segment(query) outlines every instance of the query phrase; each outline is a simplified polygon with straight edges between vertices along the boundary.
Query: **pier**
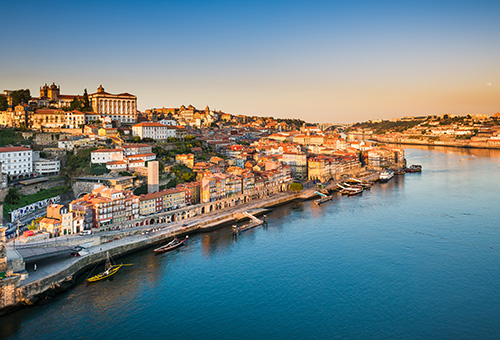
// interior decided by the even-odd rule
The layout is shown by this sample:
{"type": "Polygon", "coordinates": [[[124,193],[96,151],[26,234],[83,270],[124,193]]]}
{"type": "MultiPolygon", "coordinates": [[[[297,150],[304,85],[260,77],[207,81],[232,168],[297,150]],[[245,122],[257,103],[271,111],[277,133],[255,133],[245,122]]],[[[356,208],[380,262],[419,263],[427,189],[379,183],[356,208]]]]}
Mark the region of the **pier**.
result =
{"type": "Polygon", "coordinates": [[[261,220],[254,216],[248,212],[244,212],[243,214],[251,219],[251,223],[240,226],[234,225],[232,227],[233,235],[237,235],[244,231],[254,228],[261,225],[267,225],[267,215],[264,215],[264,220],[261,220]]]}

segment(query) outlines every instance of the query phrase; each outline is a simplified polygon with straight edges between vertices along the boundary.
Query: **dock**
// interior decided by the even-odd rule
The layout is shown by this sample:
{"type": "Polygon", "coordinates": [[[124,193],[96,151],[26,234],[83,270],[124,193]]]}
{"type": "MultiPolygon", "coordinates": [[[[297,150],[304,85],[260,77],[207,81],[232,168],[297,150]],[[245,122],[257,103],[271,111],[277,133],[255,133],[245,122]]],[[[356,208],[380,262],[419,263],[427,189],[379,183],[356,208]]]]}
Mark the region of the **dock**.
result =
{"type": "Polygon", "coordinates": [[[263,225],[267,225],[267,215],[263,216],[264,220],[259,219],[248,212],[244,212],[243,214],[249,218],[251,219],[250,223],[241,226],[233,225],[232,228],[233,235],[237,235],[247,230],[263,225]]]}

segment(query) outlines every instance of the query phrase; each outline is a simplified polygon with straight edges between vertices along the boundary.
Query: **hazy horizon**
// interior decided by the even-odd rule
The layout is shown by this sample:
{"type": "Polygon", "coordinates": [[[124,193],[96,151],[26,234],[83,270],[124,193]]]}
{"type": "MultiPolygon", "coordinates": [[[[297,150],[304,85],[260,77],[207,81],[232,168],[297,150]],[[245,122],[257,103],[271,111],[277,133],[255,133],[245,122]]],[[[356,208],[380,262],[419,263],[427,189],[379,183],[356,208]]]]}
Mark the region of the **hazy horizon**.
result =
{"type": "Polygon", "coordinates": [[[455,1],[404,3],[393,1],[373,2],[254,2],[245,4],[217,0],[208,4],[198,1],[175,3],[148,1],[137,4],[130,1],[115,2],[57,3],[52,6],[30,1],[20,4],[12,2],[3,5],[5,32],[0,51],[0,90],[29,88],[33,96],[38,96],[38,87],[54,82],[61,86],[61,94],[82,94],[85,87],[92,94],[100,84],[110,93],[130,92],[137,96],[139,109],[192,105],[200,109],[207,107],[234,114],[296,118],[311,122],[356,122],[378,119],[388,119],[410,115],[455,114],[493,114],[500,111],[500,46],[498,42],[500,3],[495,1],[455,1]]]}

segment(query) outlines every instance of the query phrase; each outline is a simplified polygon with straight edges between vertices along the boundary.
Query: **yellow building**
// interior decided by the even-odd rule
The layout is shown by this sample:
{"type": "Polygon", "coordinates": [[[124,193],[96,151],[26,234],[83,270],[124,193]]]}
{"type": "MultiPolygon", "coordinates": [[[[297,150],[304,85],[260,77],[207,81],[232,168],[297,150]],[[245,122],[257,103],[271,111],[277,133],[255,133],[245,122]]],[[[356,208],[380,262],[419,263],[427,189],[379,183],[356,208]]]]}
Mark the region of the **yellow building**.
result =
{"type": "Polygon", "coordinates": [[[63,110],[55,109],[40,109],[34,112],[31,116],[30,123],[31,129],[52,128],[59,128],[64,126],[66,122],[66,114],[63,110]]]}
{"type": "Polygon", "coordinates": [[[185,206],[186,205],[185,200],[185,192],[183,189],[171,188],[173,189],[168,189],[164,191],[163,201],[163,205],[164,209],[168,210],[172,210],[181,208],[185,206]]]}
{"type": "Polygon", "coordinates": [[[193,169],[194,167],[194,155],[192,154],[177,154],[175,158],[176,163],[178,163],[186,165],[188,168],[193,169]]]}
{"type": "Polygon", "coordinates": [[[98,135],[102,137],[118,137],[118,132],[116,128],[100,128],[98,131],[98,135]]]}

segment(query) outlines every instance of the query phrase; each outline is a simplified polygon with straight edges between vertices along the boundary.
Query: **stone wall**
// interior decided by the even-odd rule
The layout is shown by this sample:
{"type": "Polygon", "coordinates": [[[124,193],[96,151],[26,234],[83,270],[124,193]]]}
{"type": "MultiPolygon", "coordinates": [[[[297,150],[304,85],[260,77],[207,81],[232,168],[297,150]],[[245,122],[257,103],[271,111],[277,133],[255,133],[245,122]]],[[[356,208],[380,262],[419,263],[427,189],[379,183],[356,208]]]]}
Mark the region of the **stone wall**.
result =
{"type": "Polygon", "coordinates": [[[37,133],[34,137],[34,143],[38,145],[44,145],[57,144],[59,139],[59,136],[53,133],[37,133]]]}
{"type": "Polygon", "coordinates": [[[33,185],[24,186],[18,191],[21,193],[25,195],[30,195],[36,193],[41,190],[44,189],[46,190],[55,187],[62,186],[66,185],[64,180],[59,180],[57,181],[50,182],[52,181],[50,181],[38,183],[33,185]]]}

